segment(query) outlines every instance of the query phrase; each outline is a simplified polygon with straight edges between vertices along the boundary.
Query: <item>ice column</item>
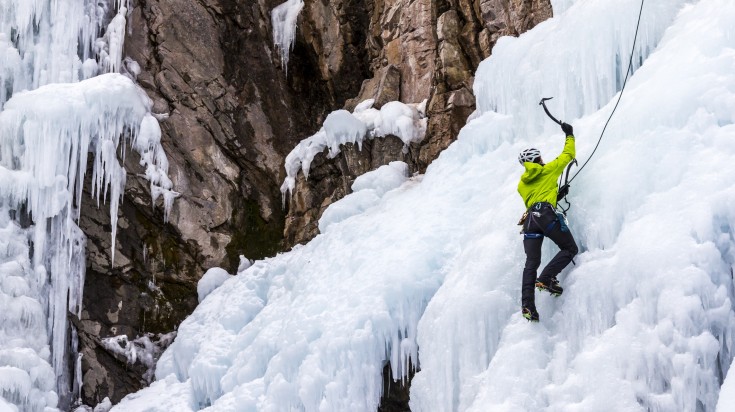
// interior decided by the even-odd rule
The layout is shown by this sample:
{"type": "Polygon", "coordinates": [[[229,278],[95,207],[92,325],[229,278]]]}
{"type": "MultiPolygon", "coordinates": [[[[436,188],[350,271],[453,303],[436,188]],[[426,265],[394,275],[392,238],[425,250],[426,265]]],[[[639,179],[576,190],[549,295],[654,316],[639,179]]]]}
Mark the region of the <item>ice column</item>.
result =
{"type": "Polygon", "coordinates": [[[89,152],[93,157],[93,191],[98,198],[109,199],[114,241],[118,202],[124,189],[126,172],[117,158],[124,138],[138,150],[157,193],[169,199],[175,196],[166,173],[167,165],[160,143],[160,129],[150,113],[150,101],[130,79],[119,74],[107,74],[73,84],[51,84],[32,91],[19,93],[6,103],[4,111],[0,113],[0,200],[5,208],[17,210],[25,207],[35,223],[31,234],[34,250],[31,266],[38,281],[36,295],[48,313],[47,329],[51,340],[51,362],[60,379],[59,388],[66,387],[66,316],[67,310],[78,313],[81,309],[81,292],[84,270],[84,235],[75,223],[89,152]]]}
{"type": "Polygon", "coordinates": [[[0,5],[0,108],[14,92],[27,89],[35,89],[48,83],[73,82],[82,80],[82,66],[86,60],[93,58],[93,46],[103,27],[103,19],[107,11],[104,3],[91,0],[1,0],[0,5]]]}
{"type": "Polygon", "coordinates": [[[122,62],[122,56],[125,34],[127,7],[120,7],[118,12],[107,27],[104,36],[97,41],[98,52],[102,66],[106,72],[119,72],[122,62]]]}
{"type": "Polygon", "coordinates": [[[167,215],[176,194],[167,175],[168,163],[160,143],[160,127],[150,112],[151,101],[128,77],[113,73],[90,78],[100,72],[116,72],[121,65],[127,1],[108,2],[93,0],[0,0],[0,233],[0,364],[5,365],[0,377],[0,396],[25,411],[67,409],[73,397],[69,363],[75,360],[76,336],[68,336],[67,312],[80,314],[85,263],[85,236],[76,224],[80,214],[82,188],[88,160],[92,160],[92,190],[98,201],[109,202],[112,226],[113,261],[118,206],[125,184],[126,172],[122,165],[123,145],[129,144],[138,152],[154,198],[163,197],[167,215]]]}

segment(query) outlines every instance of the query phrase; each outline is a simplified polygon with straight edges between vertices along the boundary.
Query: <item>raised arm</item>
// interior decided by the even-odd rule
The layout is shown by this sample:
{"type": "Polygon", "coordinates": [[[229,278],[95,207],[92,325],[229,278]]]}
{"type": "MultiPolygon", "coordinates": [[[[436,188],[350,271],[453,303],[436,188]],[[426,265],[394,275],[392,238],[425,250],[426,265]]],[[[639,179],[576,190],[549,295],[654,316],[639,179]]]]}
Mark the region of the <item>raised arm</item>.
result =
{"type": "Polygon", "coordinates": [[[555,171],[555,173],[561,173],[566,165],[570,163],[576,156],[575,140],[573,132],[572,126],[563,122],[562,129],[566,133],[566,138],[564,148],[561,154],[555,159],[544,167],[555,171]]]}

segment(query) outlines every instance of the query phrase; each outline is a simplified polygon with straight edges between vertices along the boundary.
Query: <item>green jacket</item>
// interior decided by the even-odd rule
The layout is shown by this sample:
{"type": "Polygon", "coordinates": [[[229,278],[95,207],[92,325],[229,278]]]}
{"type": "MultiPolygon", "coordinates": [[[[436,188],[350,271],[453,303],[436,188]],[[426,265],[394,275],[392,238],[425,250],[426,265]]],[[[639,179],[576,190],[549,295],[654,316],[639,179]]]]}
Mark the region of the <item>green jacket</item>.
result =
{"type": "Polygon", "coordinates": [[[575,141],[574,136],[566,136],[566,140],[563,151],[558,157],[549,163],[544,165],[525,161],[524,166],[526,170],[522,176],[518,185],[518,191],[522,198],[527,209],[536,202],[547,202],[556,207],[558,187],[557,182],[559,177],[563,172],[565,167],[575,158],[575,141]]]}

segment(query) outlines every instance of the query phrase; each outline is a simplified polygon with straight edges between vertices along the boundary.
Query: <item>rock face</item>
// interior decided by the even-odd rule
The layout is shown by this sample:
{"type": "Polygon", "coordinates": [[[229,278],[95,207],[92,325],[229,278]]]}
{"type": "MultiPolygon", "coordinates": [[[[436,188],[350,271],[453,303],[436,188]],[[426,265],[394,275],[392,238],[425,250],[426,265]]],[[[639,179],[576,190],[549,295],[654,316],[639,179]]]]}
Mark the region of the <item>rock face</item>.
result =
{"type": "MultiPolygon", "coordinates": [[[[310,134],[329,111],[357,93],[366,73],[359,71],[327,73],[330,77],[323,77],[315,63],[320,57],[307,46],[302,35],[291,57],[292,68],[287,79],[273,49],[269,11],[279,4],[278,0],[250,2],[219,0],[185,0],[169,1],[141,0],[132,2],[124,54],[141,65],[137,80],[154,102],[154,113],[162,115],[163,144],[170,163],[169,175],[180,194],[166,225],[160,207],[152,208],[147,182],[135,173],[141,172],[137,157],[127,153],[128,184],[120,212],[114,265],[110,260],[110,220],[107,212],[86,197],[80,225],[88,237],[88,264],[80,335],[101,338],[122,334],[133,338],[147,332],[157,333],[170,332],[192,311],[197,302],[196,283],[205,270],[218,265],[234,273],[241,254],[256,259],[273,255],[281,249],[285,217],[281,204],[280,184],[285,175],[283,160],[302,135],[310,134]]],[[[109,354],[92,339],[82,339],[84,402],[93,406],[108,395],[114,403],[143,384],[141,379],[128,378],[130,367],[109,354]]],[[[364,67],[365,49],[347,45],[340,55],[346,67],[364,67]]],[[[353,23],[355,33],[365,32],[357,20],[353,23]]]]}
{"type": "MultiPolygon", "coordinates": [[[[372,77],[364,81],[357,96],[346,101],[344,108],[350,110],[365,99],[375,99],[375,106],[379,108],[388,101],[397,100],[407,103],[427,102],[428,127],[424,140],[415,146],[405,148],[394,138],[378,139],[361,152],[352,146],[333,159],[328,159],[326,153],[318,156],[312,164],[309,179],[299,174],[293,196],[289,199],[285,230],[286,246],[307,242],[318,233],[318,219],[329,204],[348,194],[355,177],[394,160],[406,160],[412,172],[422,172],[457,136],[469,115],[475,110],[475,99],[472,92],[473,73],[481,61],[488,56],[498,38],[507,35],[519,35],[552,15],[549,0],[486,0],[480,1],[458,0],[376,0],[366,3],[370,17],[366,45],[372,77]]],[[[339,50],[351,35],[347,28],[330,26],[328,45],[339,50]]],[[[309,11],[306,21],[321,21],[323,8],[306,5],[309,11]]],[[[328,64],[338,64],[341,59],[319,61],[326,71],[334,68],[328,64]]]]}
{"type": "Polygon", "coordinates": [[[166,224],[160,208],[150,205],[150,191],[134,155],[127,153],[128,186],[119,214],[115,261],[111,263],[110,220],[107,212],[85,197],[80,225],[87,235],[88,260],[82,317],[74,324],[79,329],[83,371],[83,401],[92,406],[108,396],[115,402],[144,384],[139,367],[132,367],[100,346],[99,338],[124,334],[134,338],[143,334],[172,332],[197,304],[196,282],[206,269],[217,265],[234,273],[240,254],[257,260],[314,237],[318,219],[325,207],[347,194],[355,177],[396,159],[408,162],[413,172],[422,171],[450,143],[475,107],[471,84],[474,70],[501,35],[517,35],[552,15],[549,0],[340,0],[326,1],[306,0],[298,20],[296,39],[285,75],[273,45],[270,12],[282,0],[132,0],[129,11],[125,55],[141,65],[137,80],[153,100],[155,113],[162,115],[163,144],[170,162],[169,175],[180,194],[166,224]],[[317,155],[308,181],[300,175],[295,192],[284,211],[279,189],[285,175],[284,158],[299,141],[317,131],[330,110],[352,108],[366,98],[375,98],[378,107],[394,99],[413,104],[427,99],[428,131],[422,143],[406,147],[394,136],[366,142],[361,151],[349,144],[335,160],[317,155]]]}

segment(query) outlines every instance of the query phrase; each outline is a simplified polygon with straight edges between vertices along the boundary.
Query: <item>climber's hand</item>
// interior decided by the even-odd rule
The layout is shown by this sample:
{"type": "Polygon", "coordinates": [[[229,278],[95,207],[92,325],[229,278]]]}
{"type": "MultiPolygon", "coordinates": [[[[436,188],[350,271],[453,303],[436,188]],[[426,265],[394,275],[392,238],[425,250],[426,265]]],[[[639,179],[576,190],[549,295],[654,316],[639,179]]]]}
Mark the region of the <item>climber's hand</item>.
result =
{"type": "Polygon", "coordinates": [[[566,136],[573,136],[573,128],[570,124],[564,123],[562,123],[561,128],[563,132],[564,132],[566,136]]]}

